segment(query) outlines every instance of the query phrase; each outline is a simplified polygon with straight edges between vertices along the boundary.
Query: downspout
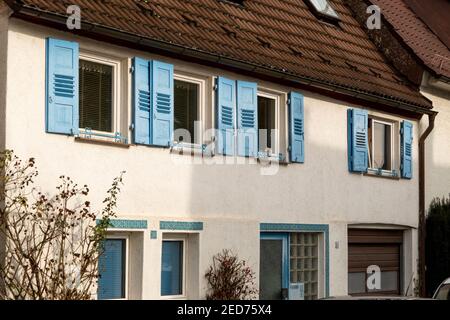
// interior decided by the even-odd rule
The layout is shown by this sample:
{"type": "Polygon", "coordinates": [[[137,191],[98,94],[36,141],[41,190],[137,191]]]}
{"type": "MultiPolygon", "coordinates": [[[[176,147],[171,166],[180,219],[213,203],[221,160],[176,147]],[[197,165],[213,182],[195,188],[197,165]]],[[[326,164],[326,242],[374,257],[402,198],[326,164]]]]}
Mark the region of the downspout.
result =
{"type": "Polygon", "coordinates": [[[438,113],[429,113],[428,116],[429,121],[427,129],[425,131],[421,136],[419,140],[419,231],[418,237],[419,239],[419,294],[422,298],[426,296],[425,277],[426,272],[425,253],[426,226],[425,209],[425,141],[431,132],[434,128],[435,118],[438,113]]]}

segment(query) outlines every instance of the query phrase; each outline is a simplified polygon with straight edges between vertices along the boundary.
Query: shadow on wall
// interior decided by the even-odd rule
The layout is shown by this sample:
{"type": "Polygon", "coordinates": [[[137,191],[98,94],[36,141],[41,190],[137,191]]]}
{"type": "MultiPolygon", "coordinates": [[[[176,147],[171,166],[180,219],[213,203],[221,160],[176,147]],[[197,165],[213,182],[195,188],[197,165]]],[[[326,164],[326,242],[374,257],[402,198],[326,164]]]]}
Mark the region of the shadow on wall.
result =
{"type": "MultiPolygon", "coordinates": [[[[202,263],[210,262],[212,256],[221,250],[236,245],[236,252],[240,258],[251,262],[255,271],[259,272],[259,223],[300,223],[305,224],[341,222],[346,221],[350,223],[378,223],[415,226],[418,222],[418,177],[416,173],[413,180],[391,180],[348,173],[346,138],[342,136],[344,149],[330,145],[310,142],[306,147],[305,164],[280,165],[275,175],[261,175],[262,164],[232,165],[190,165],[189,195],[187,209],[193,219],[209,218],[234,220],[236,224],[225,224],[213,234],[207,224],[201,236],[208,241],[207,247],[202,249],[202,263]],[[242,225],[247,221],[253,221],[257,229],[246,234],[242,232],[242,225]],[[403,212],[399,210],[399,203],[406,204],[403,212]]],[[[202,278],[207,265],[201,263],[199,270],[202,278]]]]}
{"type": "Polygon", "coordinates": [[[426,175],[425,180],[426,186],[426,205],[429,206],[433,198],[447,196],[450,192],[450,109],[448,112],[444,111],[439,113],[436,122],[435,130],[431,134],[426,143],[426,175]]]}
{"type": "MultiPolygon", "coordinates": [[[[5,149],[6,123],[6,68],[7,46],[6,44],[7,40],[6,24],[7,20],[6,18],[5,20],[1,11],[2,4],[0,4],[0,152],[5,149]]],[[[0,268],[2,268],[3,263],[4,259],[5,249],[5,243],[4,238],[0,232],[0,268]]],[[[4,287],[2,280],[0,278],[0,291],[2,291],[2,287],[4,287]]],[[[4,206],[1,202],[0,206],[4,206]]],[[[3,172],[0,173],[3,177],[3,172]]]]}
{"type": "MultiPolygon", "coordinates": [[[[441,197],[450,193],[450,92],[436,88],[428,87],[422,91],[426,96],[433,101],[434,110],[438,112],[435,122],[435,127],[426,141],[426,191],[426,205],[428,206],[434,197],[441,197]]],[[[427,120],[423,120],[422,124],[425,128],[427,125],[427,120]]]]}
{"type": "Polygon", "coordinates": [[[427,213],[431,203],[434,198],[438,198],[447,197],[450,195],[450,161],[448,166],[443,166],[433,165],[432,167],[428,166],[427,167],[428,172],[426,178],[426,207],[427,213]]]}
{"type": "Polygon", "coordinates": [[[411,208],[418,209],[417,200],[418,184],[417,173],[413,180],[389,180],[348,173],[346,148],[338,149],[327,145],[309,144],[306,147],[306,159],[304,164],[280,165],[275,175],[261,175],[261,164],[241,165],[194,165],[190,167],[191,176],[189,190],[188,210],[191,214],[207,217],[235,219],[239,218],[270,222],[289,222],[316,223],[326,221],[356,221],[406,224],[402,216],[390,214],[398,208],[398,202],[411,204],[411,208]],[[400,183],[403,187],[399,188],[400,183]]]}

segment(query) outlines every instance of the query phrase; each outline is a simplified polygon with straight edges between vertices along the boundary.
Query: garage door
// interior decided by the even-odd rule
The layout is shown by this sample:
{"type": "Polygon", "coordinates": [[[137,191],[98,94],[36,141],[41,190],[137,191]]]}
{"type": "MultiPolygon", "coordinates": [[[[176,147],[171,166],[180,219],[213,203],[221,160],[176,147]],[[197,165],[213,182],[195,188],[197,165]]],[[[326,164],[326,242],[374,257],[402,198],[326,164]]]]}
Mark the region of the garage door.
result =
{"type": "Polygon", "coordinates": [[[349,294],[354,295],[400,295],[401,266],[401,249],[403,238],[403,231],[399,230],[354,229],[349,229],[348,232],[348,273],[348,286],[349,294]],[[369,266],[376,266],[380,268],[381,274],[381,287],[370,288],[366,285],[368,276],[371,276],[367,272],[369,266]]]}

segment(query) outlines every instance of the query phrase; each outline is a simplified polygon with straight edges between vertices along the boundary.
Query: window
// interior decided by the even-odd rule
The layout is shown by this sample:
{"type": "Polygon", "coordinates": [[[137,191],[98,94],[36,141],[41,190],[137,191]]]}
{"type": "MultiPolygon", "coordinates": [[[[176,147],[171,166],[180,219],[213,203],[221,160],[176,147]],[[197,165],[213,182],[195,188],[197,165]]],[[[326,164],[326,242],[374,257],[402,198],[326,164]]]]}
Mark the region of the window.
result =
{"type": "Polygon", "coordinates": [[[127,142],[128,122],[127,116],[128,112],[126,108],[121,109],[120,105],[127,105],[127,96],[125,92],[127,88],[126,83],[128,74],[126,73],[127,63],[120,58],[111,57],[101,54],[96,54],[89,52],[81,52],[79,56],[79,127],[80,135],[85,137],[106,140],[114,139],[117,141],[127,142]]]}
{"type": "Polygon", "coordinates": [[[209,78],[191,74],[181,71],[174,74],[174,132],[173,139],[175,144],[180,143],[200,145],[203,143],[203,134],[205,129],[208,124],[206,121],[207,117],[205,114],[207,111],[205,107],[208,97],[206,96],[208,83],[209,78]]]}
{"type": "Polygon", "coordinates": [[[174,87],[174,131],[175,129],[174,141],[179,142],[194,143],[198,137],[195,137],[195,125],[196,121],[199,121],[199,98],[200,84],[176,79],[174,87]],[[189,133],[189,137],[179,129],[187,130],[185,133],[189,133]]]}
{"type": "Polygon", "coordinates": [[[334,10],[328,2],[328,0],[307,0],[310,6],[312,6],[316,13],[328,17],[326,18],[339,19],[339,17],[335,10],[334,10]]]}
{"type": "Polygon", "coordinates": [[[259,152],[273,153],[276,144],[275,140],[276,138],[275,134],[276,124],[276,100],[263,96],[258,96],[258,116],[259,138],[259,152]]]}
{"type": "Polygon", "coordinates": [[[126,256],[127,252],[126,247],[127,239],[106,239],[104,242],[104,251],[99,258],[99,270],[100,278],[98,282],[98,299],[126,299],[126,256]]]}
{"type": "Polygon", "coordinates": [[[184,241],[180,240],[164,240],[162,244],[162,255],[161,278],[161,296],[180,296],[184,294],[184,241]]]}
{"type": "Polygon", "coordinates": [[[318,285],[319,269],[319,234],[315,233],[292,233],[290,236],[290,283],[304,283],[304,299],[309,300],[318,299],[318,293],[319,289],[318,285]]]}
{"type": "Polygon", "coordinates": [[[278,155],[279,149],[278,121],[279,117],[279,105],[280,97],[278,94],[267,91],[258,91],[258,128],[259,133],[258,140],[258,152],[273,156],[274,155],[278,155]]]}
{"type": "Polygon", "coordinates": [[[91,61],[80,59],[79,66],[79,75],[80,79],[79,90],[80,107],[79,111],[80,123],[80,128],[84,128],[97,131],[110,132],[114,131],[113,125],[114,75],[114,66],[91,61]]]}
{"type": "Polygon", "coordinates": [[[244,0],[221,0],[221,1],[233,3],[234,4],[243,5],[244,0]]]}
{"type": "Polygon", "coordinates": [[[393,170],[393,124],[388,122],[373,119],[369,118],[368,129],[369,151],[369,167],[376,170],[380,170],[389,171],[393,170]]]}

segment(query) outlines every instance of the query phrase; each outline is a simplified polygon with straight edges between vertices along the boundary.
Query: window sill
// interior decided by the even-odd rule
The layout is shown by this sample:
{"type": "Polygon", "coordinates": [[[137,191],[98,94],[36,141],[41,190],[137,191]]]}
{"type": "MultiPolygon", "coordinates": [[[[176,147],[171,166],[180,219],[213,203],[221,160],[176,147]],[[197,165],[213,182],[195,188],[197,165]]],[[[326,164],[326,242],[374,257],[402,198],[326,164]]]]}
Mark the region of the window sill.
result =
{"type": "Polygon", "coordinates": [[[169,295],[165,296],[161,296],[160,300],[187,300],[187,296],[183,295],[169,295]]]}
{"type": "Polygon", "coordinates": [[[206,144],[181,143],[179,143],[175,142],[170,148],[170,152],[173,153],[181,155],[187,155],[196,156],[207,157],[211,157],[213,156],[213,152],[209,149],[208,148],[206,144]]]}
{"type": "Polygon", "coordinates": [[[130,144],[124,143],[122,142],[110,141],[102,139],[95,138],[75,137],[75,142],[86,143],[99,145],[112,146],[116,147],[125,148],[126,149],[130,147],[130,144]]]}
{"type": "Polygon", "coordinates": [[[373,169],[371,169],[369,168],[367,173],[362,174],[365,176],[369,176],[379,178],[394,180],[400,180],[400,178],[396,172],[394,171],[380,171],[373,169]]]}
{"type": "Polygon", "coordinates": [[[286,162],[284,156],[275,154],[269,154],[262,152],[258,152],[257,159],[258,163],[262,164],[263,165],[270,165],[273,163],[277,163],[280,165],[288,165],[288,162],[286,162]]]}

